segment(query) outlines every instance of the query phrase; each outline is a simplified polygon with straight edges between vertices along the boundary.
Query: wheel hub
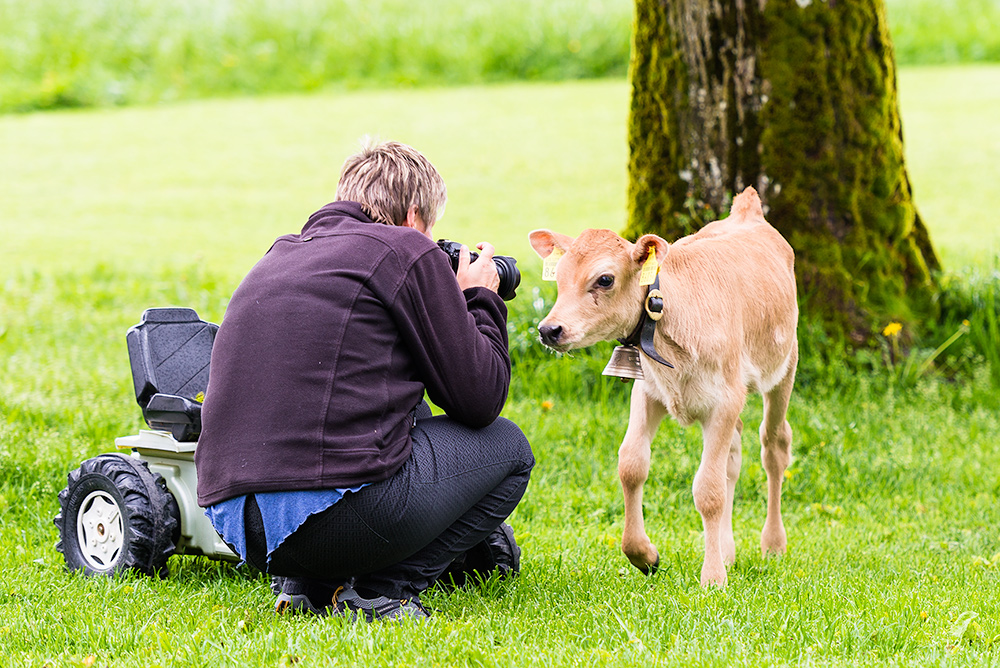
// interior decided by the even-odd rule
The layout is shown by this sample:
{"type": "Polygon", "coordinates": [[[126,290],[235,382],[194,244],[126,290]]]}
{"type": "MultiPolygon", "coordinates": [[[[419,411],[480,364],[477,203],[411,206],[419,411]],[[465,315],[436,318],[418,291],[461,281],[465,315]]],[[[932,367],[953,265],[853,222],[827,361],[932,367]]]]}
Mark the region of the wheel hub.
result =
{"type": "Polygon", "coordinates": [[[82,503],[77,518],[77,530],[80,552],[91,568],[104,571],[112,569],[119,558],[124,541],[124,530],[121,509],[113,497],[107,492],[99,490],[89,494],[82,503]]]}

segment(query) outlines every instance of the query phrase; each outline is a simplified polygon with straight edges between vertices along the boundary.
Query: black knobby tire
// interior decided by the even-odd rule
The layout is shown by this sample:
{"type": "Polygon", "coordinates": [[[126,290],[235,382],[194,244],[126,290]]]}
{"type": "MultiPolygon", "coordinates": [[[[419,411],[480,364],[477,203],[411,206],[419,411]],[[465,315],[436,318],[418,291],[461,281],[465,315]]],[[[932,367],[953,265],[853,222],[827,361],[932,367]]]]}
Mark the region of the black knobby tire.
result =
{"type": "Polygon", "coordinates": [[[166,573],[166,561],[173,552],[180,535],[179,509],[162,476],[150,471],[146,462],[127,456],[110,453],[85,460],[79,468],[69,473],[67,487],[59,493],[60,511],[53,520],[61,536],[55,548],[63,554],[69,570],[82,570],[89,575],[108,575],[130,569],[146,575],[166,573]]]}

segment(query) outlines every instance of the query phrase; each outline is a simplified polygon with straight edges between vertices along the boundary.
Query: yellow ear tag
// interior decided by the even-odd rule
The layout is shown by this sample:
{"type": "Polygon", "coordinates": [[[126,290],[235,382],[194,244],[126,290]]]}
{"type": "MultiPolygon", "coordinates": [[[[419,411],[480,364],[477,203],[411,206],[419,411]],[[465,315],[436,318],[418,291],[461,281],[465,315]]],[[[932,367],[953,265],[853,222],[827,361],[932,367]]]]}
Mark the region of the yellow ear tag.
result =
{"type": "Polygon", "coordinates": [[[648,256],[642,267],[640,275],[640,285],[651,285],[654,281],[657,275],[659,269],[656,257],[655,247],[650,246],[648,256]]]}
{"type": "Polygon", "coordinates": [[[556,266],[563,255],[564,251],[558,248],[553,248],[552,252],[543,260],[543,265],[542,280],[549,281],[556,281],[556,266]]]}

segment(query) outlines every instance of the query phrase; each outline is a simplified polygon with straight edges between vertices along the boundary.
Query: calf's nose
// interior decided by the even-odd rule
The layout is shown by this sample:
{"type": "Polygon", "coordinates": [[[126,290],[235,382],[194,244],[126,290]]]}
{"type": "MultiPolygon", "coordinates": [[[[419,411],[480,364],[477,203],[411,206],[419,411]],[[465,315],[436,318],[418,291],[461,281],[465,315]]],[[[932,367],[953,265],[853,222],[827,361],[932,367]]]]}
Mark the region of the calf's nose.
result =
{"type": "Polygon", "coordinates": [[[544,344],[552,346],[557,344],[562,334],[562,327],[558,325],[544,325],[539,327],[539,332],[541,339],[544,344]]]}

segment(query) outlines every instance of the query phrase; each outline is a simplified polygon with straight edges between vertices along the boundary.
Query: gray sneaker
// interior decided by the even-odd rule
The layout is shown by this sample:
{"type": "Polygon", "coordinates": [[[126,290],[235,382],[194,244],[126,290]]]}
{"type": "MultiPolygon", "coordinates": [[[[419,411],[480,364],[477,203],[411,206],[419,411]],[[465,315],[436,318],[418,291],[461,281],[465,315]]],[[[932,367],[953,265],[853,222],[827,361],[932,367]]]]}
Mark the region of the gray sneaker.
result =
{"type": "Polygon", "coordinates": [[[344,616],[356,621],[362,620],[366,621],[396,619],[427,619],[431,615],[422,605],[417,597],[406,599],[396,599],[380,596],[370,599],[362,598],[352,587],[340,586],[335,588],[322,583],[304,581],[293,578],[285,578],[276,602],[275,611],[279,614],[299,612],[305,612],[321,616],[331,615],[344,616]]]}
{"type": "Polygon", "coordinates": [[[430,613],[422,605],[418,597],[407,599],[392,599],[382,596],[370,599],[363,598],[352,588],[346,588],[337,591],[333,597],[333,602],[336,609],[332,614],[344,615],[356,621],[361,619],[365,621],[382,620],[398,620],[407,619],[424,620],[430,618],[430,613]]]}
{"type": "Polygon", "coordinates": [[[275,612],[279,614],[295,612],[306,612],[318,615],[336,614],[336,608],[334,598],[337,592],[343,589],[342,585],[307,579],[287,577],[281,578],[274,576],[271,583],[272,591],[276,589],[278,594],[275,606],[275,612]]]}

